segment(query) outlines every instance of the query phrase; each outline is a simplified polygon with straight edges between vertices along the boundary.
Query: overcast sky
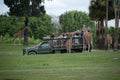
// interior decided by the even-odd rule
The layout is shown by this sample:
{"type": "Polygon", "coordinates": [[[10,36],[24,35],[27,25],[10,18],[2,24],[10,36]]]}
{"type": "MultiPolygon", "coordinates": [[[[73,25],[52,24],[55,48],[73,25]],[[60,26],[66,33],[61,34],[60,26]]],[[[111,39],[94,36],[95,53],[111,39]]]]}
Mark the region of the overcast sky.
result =
{"type": "Polygon", "coordinates": [[[5,13],[9,10],[7,6],[4,5],[3,0],[0,0],[0,14],[4,14],[5,13]]]}
{"type": "Polygon", "coordinates": [[[89,12],[88,8],[90,3],[90,0],[55,0],[51,1],[46,1],[45,6],[46,11],[48,14],[59,15],[67,11],[72,10],[84,11],[88,13],[89,12]]]}
{"type": "MultiPolygon", "coordinates": [[[[59,15],[67,11],[72,10],[78,10],[81,11],[79,10],[84,11],[88,13],[89,12],[88,9],[90,1],[91,0],[54,0],[50,1],[46,0],[45,3],[45,7],[47,14],[54,15],[59,15]]],[[[5,13],[9,10],[7,6],[5,4],[4,6],[3,0],[0,0],[0,14],[4,14],[5,13]]]]}
{"type": "MultiPolygon", "coordinates": [[[[50,15],[54,15],[59,16],[61,14],[65,13],[67,11],[74,10],[83,11],[87,13],[89,13],[89,10],[88,9],[90,4],[90,0],[54,0],[50,1],[46,0],[44,6],[45,4],[46,13],[50,15]]],[[[5,4],[4,6],[3,0],[0,0],[0,14],[4,14],[8,11],[10,10],[8,8],[5,4]]],[[[114,26],[114,21],[111,22],[110,20],[108,24],[110,26],[114,26]]]]}

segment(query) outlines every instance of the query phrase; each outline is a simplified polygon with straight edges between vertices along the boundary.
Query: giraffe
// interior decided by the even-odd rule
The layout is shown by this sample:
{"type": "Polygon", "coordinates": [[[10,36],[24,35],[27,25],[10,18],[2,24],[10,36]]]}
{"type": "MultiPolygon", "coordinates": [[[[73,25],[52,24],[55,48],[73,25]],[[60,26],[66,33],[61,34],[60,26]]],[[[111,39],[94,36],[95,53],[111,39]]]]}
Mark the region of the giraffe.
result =
{"type": "Polygon", "coordinates": [[[25,28],[21,29],[17,32],[14,34],[14,38],[13,41],[14,39],[14,44],[16,44],[16,38],[19,38],[19,44],[21,44],[21,39],[24,35],[24,29],[25,28]]]}
{"type": "Polygon", "coordinates": [[[69,33],[70,37],[67,41],[65,46],[66,46],[67,53],[71,53],[72,44],[72,40],[73,36],[74,33],[69,33]]]}
{"type": "Polygon", "coordinates": [[[83,37],[83,50],[85,50],[87,46],[89,52],[91,52],[92,46],[93,48],[93,44],[92,41],[93,43],[92,38],[92,34],[86,30],[87,31],[82,31],[84,32],[83,37]]]}
{"type": "Polygon", "coordinates": [[[106,37],[105,35],[105,40],[107,45],[106,47],[109,51],[111,48],[112,42],[112,38],[110,34],[107,33],[106,37]]]}

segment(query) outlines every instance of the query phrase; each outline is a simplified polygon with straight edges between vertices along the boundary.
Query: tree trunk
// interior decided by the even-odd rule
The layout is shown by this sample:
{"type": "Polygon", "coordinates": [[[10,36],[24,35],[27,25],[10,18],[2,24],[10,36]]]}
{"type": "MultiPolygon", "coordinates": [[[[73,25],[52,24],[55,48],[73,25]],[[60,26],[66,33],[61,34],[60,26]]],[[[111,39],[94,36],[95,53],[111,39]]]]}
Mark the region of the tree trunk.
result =
{"type": "Polygon", "coordinates": [[[98,26],[98,29],[96,33],[97,33],[97,45],[98,49],[104,49],[104,20],[100,20],[102,21],[98,21],[97,28],[98,26]]]}
{"type": "Polygon", "coordinates": [[[105,27],[105,34],[109,33],[108,32],[108,0],[107,0],[106,5],[106,14],[105,27]]]}
{"type": "Polygon", "coordinates": [[[24,36],[24,45],[28,45],[28,25],[29,21],[27,16],[25,19],[25,23],[24,36]]]}
{"type": "MultiPolygon", "coordinates": [[[[106,0],[106,13],[105,26],[105,36],[104,34],[105,38],[107,36],[108,32],[108,0],[106,0]]],[[[107,44],[108,46],[106,38],[105,39],[104,48],[107,49],[107,44]]]]}
{"type": "Polygon", "coordinates": [[[119,6],[117,4],[119,3],[115,0],[114,0],[114,4],[115,8],[114,7],[115,11],[115,29],[114,36],[115,34],[114,39],[114,50],[118,50],[118,44],[119,32],[119,27],[118,29],[119,23],[119,11],[117,6],[119,6]]]}

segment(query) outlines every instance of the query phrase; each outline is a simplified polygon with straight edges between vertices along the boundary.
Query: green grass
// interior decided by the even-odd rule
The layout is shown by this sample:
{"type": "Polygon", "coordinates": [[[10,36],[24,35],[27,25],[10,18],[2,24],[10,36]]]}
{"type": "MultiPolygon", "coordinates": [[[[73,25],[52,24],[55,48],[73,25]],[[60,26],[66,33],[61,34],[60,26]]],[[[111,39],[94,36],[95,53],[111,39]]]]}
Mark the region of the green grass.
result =
{"type": "Polygon", "coordinates": [[[26,46],[18,45],[12,45],[0,44],[0,80],[120,80],[120,52],[106,51],[95,50],[90,53],[88,52],[79,53],[65,54],[45,54],[37,55],[23,56],[22,53],[22,49],[26,46]]]}

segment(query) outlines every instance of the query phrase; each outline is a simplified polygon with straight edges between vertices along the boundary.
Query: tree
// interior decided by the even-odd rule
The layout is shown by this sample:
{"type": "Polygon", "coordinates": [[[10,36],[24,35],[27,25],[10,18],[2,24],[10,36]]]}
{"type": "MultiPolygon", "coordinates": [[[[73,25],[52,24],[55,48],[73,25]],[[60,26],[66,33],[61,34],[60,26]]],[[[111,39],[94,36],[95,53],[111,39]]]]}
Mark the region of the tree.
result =
{"type": "Polygon", "coordinates": [[[107,30],[107,20],[113,19],[114,17],[114,11],[113,4],[113,0],[91,0],[90,6],[89,7],[89,11],[90,11],[89,15],[91,19],[96,21],[96,32],[97,38],[98,48],[102,49],[105,47],[102,47],[106,45],[104,45],[105,43],[105,39],[104,41],[105,33],[106,35],[108,31],[107,30]],[[106,20],[106,29],[104,29],[104,20],[106,20]]]}
{"type": "Polygon", "coordinates": [[[95,24],[94,23],[94,22],[90,20],[89,16],[84,12],[78,11],[71,11],[67,12],[61,15],[60,15],[59,19],[60,17],[60,22],[62,29],[63,32],[70,32],[82,29],[83,25],[86,25],[90,28],[92,29],[90,30],[94,29],[95,24]]]}
{"type": "MultiPolygon", "coordinates": [[[[55,28],[51,20],[51,16],[46,14],[40,18],[34,17],[29,17],[29,26],[30,28],[28,29],[29,33],[28,32],[29,36],[30,37],[31,37],[35,39],[40,39],[42,40],[44,36],[52,34],[54,31],[55,33],[55,28]]],[[[14,33],[18,32],[18,31],[25,26],[23,26],[24,24],[24,17],[21,17],[17,18],[14,16],[12,16],[0,15],[0,36],[6,37],[5,36],[7,35],[12,39],[14,35],[14,33]],[[16,27],[17,25],[17,29],[16,27]]]]}
{"type": "Polygon", "coordinates": [[[0,15],[0,36],[6,36],[4,35],[9,34],[10,37],[13,37],[14,33],[18,31],[20,28],[21,30],[22,25],[24,25],[24,24],[23,20],[24,22],[23,18],[17,18],[14,16],[11,17],[6,15],[0,15]],[[16,27],[17,25],[17,29],[16,27]]]}
{"type": "Polygon", "coordinates": [[[83,26],[83,25],[87,25],[88,29],[92,32],[94,43],[96,42],[95,39],[96,35],[95,34],[96,27],[95,29],[95,23],[91,20],[90,19],[87,13],[80,11],[75,11],[77,10],[73,11],[70,11],[65,13],[61,15],[60,16],[59,18],[62,30],[63,33],[76,31],[77,30],[82,30],[83,26]]]}
{"type": "Polygon", "coordinates": [[[29,20],[28,17],[31,16],[40,16],[44,15],[46,11],[45,12],[44,5],[42,5],[42,4],[44,0],[4,0],[5,6],[6,4],[9,8],[9,12],[7,13],[11,16],[13,16],[13,15],[18,17],[23,16],[25,16],[25,22],[24,20],[25,24],[24,37],[24,45],[27,45],[28,43],[28,28],[27,30],[29,20]]]}
{"type": "Polygon", "coordinates": [[[31,36],[32,36],[36,39],[44,39],[42,38],[53,33],[54,31],[55,33],[55,28],[52,23],[51,21],[51,17],[50,16],[45,14],[44,16],[40,18],[32,17],[30,19],[30,24],[31,32],[31,36]]]}
{"type": "Polygon", "coordinates": [[[105,3],[101,0],[91,0],[89,8],[89,13],[90,11],[89,16],[92,20],[96,21],[96,28],[97,42],[97,47],[101,49],[103,48],[104,44],[103,33],[104,35],[104,25],[105,13],[105,9],[107,9],[103,7],[105,7],[105,3]]]}
{"type": "Polygon", "coordinates": [[[120,0],[114,0],[114,5],[115,17],[115,31],[114,35],[115,33],[114,42],[115,40],[114,45],[114,50],[118,50],[118,45],[119,33],[119,21],[120,9],[120,0]]]}

